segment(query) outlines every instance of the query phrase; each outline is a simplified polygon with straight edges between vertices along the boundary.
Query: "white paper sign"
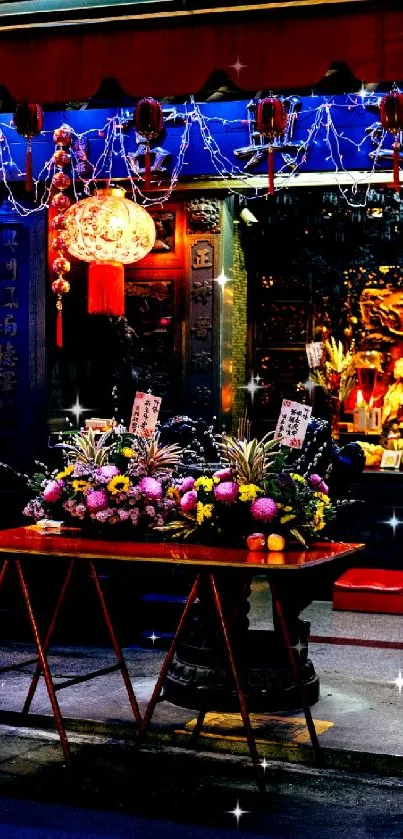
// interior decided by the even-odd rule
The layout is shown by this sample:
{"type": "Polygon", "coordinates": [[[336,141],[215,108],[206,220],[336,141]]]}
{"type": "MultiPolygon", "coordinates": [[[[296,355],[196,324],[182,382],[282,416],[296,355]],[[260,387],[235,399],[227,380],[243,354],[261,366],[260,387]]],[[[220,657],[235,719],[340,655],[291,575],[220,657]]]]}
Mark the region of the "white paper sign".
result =
{"type": "Polygon", "coordinates": [[[321,365],[323,356],[323,342],[313,342],[306,344],[306,352],[308,363],[309,368],[312,369],[319,367],[321,365]]]}
{"type": "Polygon", "coordinates": [[[302,448],[312,410],[310,406],[289,400],[283,400],[279,417],[274,436],[275,439],[281,439],[281,445],[288,446],[292,448],[302,448]]]}
{"type": "Polygon", "coordinates": [[[141,437],[150,438],[154,433],[158,417],[162,399],[149,393],[136,392],[133,406],[129,428],[130,432],[141,437]]]}

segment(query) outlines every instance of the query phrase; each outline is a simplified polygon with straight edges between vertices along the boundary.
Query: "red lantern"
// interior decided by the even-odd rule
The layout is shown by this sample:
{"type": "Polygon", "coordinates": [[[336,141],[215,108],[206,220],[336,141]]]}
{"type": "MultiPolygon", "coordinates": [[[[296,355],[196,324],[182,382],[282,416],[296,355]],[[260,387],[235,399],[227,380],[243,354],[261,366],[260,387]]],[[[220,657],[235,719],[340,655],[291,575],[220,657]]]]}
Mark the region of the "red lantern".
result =
{"type": "Polygon", "coordinates": [[[150,151],[149,146],[150,140],[155,139],[161,132],[163,128],[163,114],[161,104],[156,100],[152,98],[145,98],[138,101],[135,108],[134,117],[134,124],[137,134],[146,139],[145,168],[145,186],[147,190],[150,185],[150,151]]]}
{"type": "Polygon", "coordinates": [[[26,191],[33,191],[32,164],[32,154],[31,143],[33,137],[41,133],[43,125],[43,112],[40,105],[36,104],[21,103],[17,105],[13,120],[14,125],[18,133],[27,139],[26,166],[26,191]]]}
{"type": "Polygon", "coordinates": [[[255,119],[257,131],[268,139],[269,143],[268,148],[268,190],[269,194],[274,194],[274,157],[273,144],[274,138],[284,133],[287,121],[287,117],[283,103],[279,100],[271,96],[264,99],[258,100],[255,119]]]}
{"type": "Polygon", "coordinates": [[[393,147],[393,182],[391,185],[396,191],[400,191],[400,172],[399,161],[400,141],[398,136],[403,129],[403,93],[402,95],[394,85],[390,94],[386,95],[381,101],[380,106],[380,115],[382,128],[395,136],[393,147]]]}

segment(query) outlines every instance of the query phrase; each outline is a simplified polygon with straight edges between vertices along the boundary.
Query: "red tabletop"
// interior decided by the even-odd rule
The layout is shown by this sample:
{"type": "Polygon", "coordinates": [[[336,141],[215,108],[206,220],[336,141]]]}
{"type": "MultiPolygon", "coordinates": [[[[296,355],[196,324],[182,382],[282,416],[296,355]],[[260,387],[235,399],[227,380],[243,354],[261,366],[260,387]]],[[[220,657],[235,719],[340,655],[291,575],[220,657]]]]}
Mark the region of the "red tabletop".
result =
{"type": "Polygon", "coordinates": [[[258,569],[295,570],[317,566],[354,553],[365,548],[363,544],[338,543],[330,542],[317,543],[307,551],[296,547],[280,552],[254,552],[239,548],[218,547],[172,542],[149,543],[145,542],[117,541],[85,538],[77,528],[63,528],[58,534],[41,532],[35,524],[27,527],[23,527],[0,531],[0,553],[24,556],[75,557],[94,560],[99,559],[135,562],[150,562],[166,564],[184,564],[194,566],[226,567],[235,568],[245,567],[258,569]]]}

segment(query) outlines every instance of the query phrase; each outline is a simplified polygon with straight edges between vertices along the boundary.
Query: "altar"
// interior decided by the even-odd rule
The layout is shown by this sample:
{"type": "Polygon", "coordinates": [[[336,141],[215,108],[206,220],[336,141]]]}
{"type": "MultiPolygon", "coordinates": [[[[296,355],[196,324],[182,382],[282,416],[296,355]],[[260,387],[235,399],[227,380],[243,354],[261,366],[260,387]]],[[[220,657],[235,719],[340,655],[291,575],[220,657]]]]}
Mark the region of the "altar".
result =
{"type": "MultiPolygon", "coordinates": [[[[223,668],[231,674],[254,767],[258,770],[259,760],[248,711],[249,689],[244,683],[238,661],[239,644],[233,633],[238,610],[236,600],[229,606],[220,595],[229,580],[236,585],[258,572],[266,577],[271,590],[279,643],[283,649],[298,692],[298,706],[303,708],[313,748],[319,761],[319,746],[299,667],[300,644],[295,643],[295,605],[287,597],[287,589],[293,579],[308,590],[309,584],[321,567],[330,568],[363,548],[362,544],[319,543],[307,550],[289,550],[269,553],[194,545],[155,543],[118,542],[86,539],[77,531],[67,530],[56,535],[42,534],[35,526],[2,531],[0,535],[0,552],[4,559],[0,575],[0,594],[6,576],[11,569],[16,571],[38,653],[37,666],[21,713],[27,714],[40,677],[44,677],[66,763],[72,766],[69,742],[54,683],[47,659],[47,654],[60,610],[68,593],[75,563],[86,563],[93,581],[96,596],[100,604],[117,662],[114,668],[120,670],[139,732],[138,743],[146,736],[157,701],[170,698],[163,687],[192,607],[198,596],[202,609],[209,608],[214,620],[218,643],[215,649],[213,677],[207,690],[203,689],[198,719],[192,740],[197,741],[206,713],[214,702],[215,681],[219,682],[223,668]],[[136,676],[130,677],[103,594],[97,566],[99,562],[145,564],[188,567],[192,574],[193,582],[185,607],[150,700],[144,713],[140,712],[135,693],[136,676]],[[65,563],[66,575],[45,637],[39,632],[35,609],[27,583],[26,570],[40,557],[47,560],[49,576],[57,564],[65,563]],[[207,607],[207,590],[210,596],[207,607]]],[[[93,672],[58,685],[57,690],[71,684],[96,678],[102,671],[93,672]]],[[[6,666],[0,669],[3,674],[14,667],[6,666]]]]}

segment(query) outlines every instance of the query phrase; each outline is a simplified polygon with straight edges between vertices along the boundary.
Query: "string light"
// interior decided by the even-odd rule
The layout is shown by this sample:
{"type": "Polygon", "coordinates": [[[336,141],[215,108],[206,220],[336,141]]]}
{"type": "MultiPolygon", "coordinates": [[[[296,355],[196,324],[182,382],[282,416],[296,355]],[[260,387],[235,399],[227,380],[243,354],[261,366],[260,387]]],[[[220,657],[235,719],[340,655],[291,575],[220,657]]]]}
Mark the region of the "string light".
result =
{"type": "MultiPolygon", "coordinates": [[[[240,180],[243,184],[238,189],[228,182],[228,191],[233,195],[245,198],[245,189],[249,190],[247,200],[254,200],[260,197],[266,186],[256,186],[256,175],[250,170],[262,159],[258,154],[253,161],[253,150],[256,139],[253,99],[247,106],[246,118],[231,119],[205,113],[203,106],[190,97],[190,102],[180,106],[171,106],[164,113],[166,123],[183,126],[177,151],[173,156],[171,176],[154,177],[154,192],[143,194],[143,178],[130,167],[127,126],[133,118],[127,109],[121,109],[99,127],[92,127],[83,132],[77,132],[71,125],[66,125],[72,136],[72,189],[76,202],[83,195],[90,195],[99,181],[113,179],[115,159],[123,160],[125,173],[133,199],[148,207],[167,202],[189,163],[186,159],[195,129],[199,132],[204,149],[210,157],[211,166],[222,181],[240,180]],[[242,168],[219,147],[219,136],[214,131],[215,125],[248,127],[250,157],[242,168]],[[76,150],[93,138],[103,142],[97,161],[89,163],[82,175],[79,164],[82,159],[76,150]]],[[[348,134],[345,127],[338,129],[339,115],[346,111],[377,109],[380,97],[366,91],[364,84],[358,94],[348,94],[342,104],[331,98],[315,102],[309,107],[297,111],[298,99],[288,97],[288,120],[283,142],[280,138],[274,142],[274,149],[281,164],[276,171],[276,190],[290,187],[306,166],[310,151],[322,141],[325,149],[325,159],[333,169],[338,187],[348,204],[353,207],[366,207],[372,174],[377,171],[380,162],[390,151],[383,148],[387,135],[378,121],[364,128],[361,136],[358,140],[348,134]],[[369,143],[374,149],[368,153],[371,160],[371,169],[362,174],[345,169],[343,145],[352,146],[359,155],[369,143]],[[306,139],[293,143],[293,131],[296,118],[304,125],[308,119],[311,123],[306,129],[306,139]],[[362,185],[366,186],[364,196],[356,194],[362,185]],[[338,174],[344,175],[341,181],[337,181],[338,174]],[[346,176],[350,182],[346,187],[346,176]]],[[[14,126],[0,121],[0,175],[5,187],[7,198],[16,213],[25,217],[48,208],[55,166],[52,159],[46,162],[34,180],[33,200],[27,208],[13,195],[11,175],[22,180],[25,174],[13,160],[12,153],[14,126]]],[[[42,135],[52,133],[45,130],[42,135]]],[[[154,175],[159,176],[156,168],[154,175]]]]}

